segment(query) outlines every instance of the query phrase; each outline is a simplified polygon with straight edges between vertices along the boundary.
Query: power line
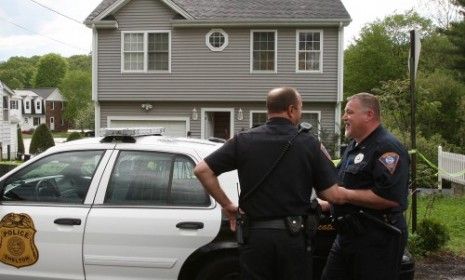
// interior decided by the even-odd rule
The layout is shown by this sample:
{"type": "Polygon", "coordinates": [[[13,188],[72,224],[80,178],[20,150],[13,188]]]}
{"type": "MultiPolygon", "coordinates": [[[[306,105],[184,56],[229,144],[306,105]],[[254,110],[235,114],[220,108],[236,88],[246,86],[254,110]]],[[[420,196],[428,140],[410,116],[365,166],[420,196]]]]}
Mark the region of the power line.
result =
{"type": "Polygon", "coordinates": [[[59,12],[45,5],[34,0],[28,0],[42,7],[58,14],[62,16],[79,24],[82,25],[83,23],[78,20],[75,19],[59,12]]]}
{"type": "Polygon", "coordinates": [[[6,18],[0,16],[0,19],[5,21],[13,25],[30,33],[38,35],[44,37],[48,39],[73,48],[79,50],[88,52],[89,50],[84,49],[67,43],[53,38],[49,36],[38,33],[30,30],[6,18]]]}

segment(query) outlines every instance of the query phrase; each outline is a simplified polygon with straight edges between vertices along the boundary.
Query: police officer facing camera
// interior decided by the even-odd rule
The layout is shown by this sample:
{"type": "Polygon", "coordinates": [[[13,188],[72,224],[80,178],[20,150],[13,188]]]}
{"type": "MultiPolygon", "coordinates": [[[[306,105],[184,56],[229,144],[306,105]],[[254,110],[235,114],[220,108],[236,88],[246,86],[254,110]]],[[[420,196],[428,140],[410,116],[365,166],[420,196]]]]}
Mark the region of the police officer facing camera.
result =
{"type": "Polygon", "coordinates": [[[338,233],[331,250],[321,279],[328,280],[342,279],[347,280],[393,280],[398,279],[401,260],[406,243],[407,235],[406,223],[403,214],[407,206],[409,158],[406,150],[397,139],[381,126],[380,117],[380,106],[376,96],[366,93],[360,93],[348,98],[343,119],[345,126],[345,136],[352,139],[345,151],[338,167],[338,184],[355,191],[359,199],[351,200],[351,204],[333,205],[332,210],[334,225],[338,233]]]}
{"type": "Polygon", "coordinates": [[[264,125],[239,133],[197,165],[194,172],[205,188],[222,207],[230,222],[231,229],[235,231],[238,208],[231,201],[220,187],[217,176],[225,172],[237,169],[241,188],[239,203],[241,212],[245,213],[247,222],[239,228],[244,232],[240,239],[240,265],[243,279],[310,279],[312,274],[304,222],[312,207],[310,199],[313,187],[321,197],[333,203],[343,203],[347,201],[348,195],[345,189],[335,185],[335,168],[322,151],[319,142],[309,133],[299,131],[297,125],[300,121],[302,110],[302,100],[300,94],[294,88],[276,88],[269,92],[266,101],[268,120],[264,125]]]}

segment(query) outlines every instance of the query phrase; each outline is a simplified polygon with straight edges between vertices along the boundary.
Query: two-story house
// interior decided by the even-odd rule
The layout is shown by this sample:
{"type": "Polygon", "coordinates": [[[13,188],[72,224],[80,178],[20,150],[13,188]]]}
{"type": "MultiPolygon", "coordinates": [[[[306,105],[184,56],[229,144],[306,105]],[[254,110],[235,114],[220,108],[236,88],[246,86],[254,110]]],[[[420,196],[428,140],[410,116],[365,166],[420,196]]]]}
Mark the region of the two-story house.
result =
{"type": "Polygon", "coordinates": [[[304,100],[304,120],[312,122],[316,132],[338,133],[341,111],[343,72],[343,29],[352,20],[340,0],[246,0],[103,0],[84,22],[93,30],[93,98],[96,115],[96,129],[103,127],[142,126],[165,126],[168,135],[175,135],[207,138],[211,136],[229,138],[233,133],[266,122],[265,96],[270,89],[279,86],[291,86],[298,89],[304,100]]]}
{"type": "Polygon", "coordinates": [[[0,158],[4,159],[8,157],[8,151],[11,159],[15,159],[17,151],[17,136],[16,129],[17,123],[15,120],[11,120],[10,115],[10,110],[9,106],[10,100],[14,93],[7,85],[0,81],[0,106],[1,110],[0,119],[0,158]]]}
{"type": "Polygon", "coordinates": [[[10,102],[11,111],[10,113],[12,118],[19,120],[21,130],[26,131],[36,128],[40,124],[44,123],[53,131],[66,131],[68,128],[68,122],[65,121],[63,117],[63,112],[65,101],[58,88],[32,88],[34,89],[15,90],[13,98],[10,102]]]}

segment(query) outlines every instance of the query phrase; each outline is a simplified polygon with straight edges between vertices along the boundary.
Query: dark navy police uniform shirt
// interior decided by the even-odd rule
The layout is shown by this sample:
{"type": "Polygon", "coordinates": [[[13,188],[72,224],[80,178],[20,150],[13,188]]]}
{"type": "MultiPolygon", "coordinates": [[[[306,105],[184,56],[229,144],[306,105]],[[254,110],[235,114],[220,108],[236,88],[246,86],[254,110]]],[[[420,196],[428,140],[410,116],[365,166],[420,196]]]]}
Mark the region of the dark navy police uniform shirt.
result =
{"type": "MultiPolygon", "coordinates": [[[[407,207],[408,184],[409,168],[409,157],[407,151],[399,141],[381,125],[357,146],[354,140],[349,144],[338,167],[338,184],[350,189],[371,189],[374,193],[383,198],[399,203],[400,206],[395,209],[389,209],[385,211],[381,211],[378,213],[399,213],[404,211],[407,207]]],[[[333,215],[339,216],[356,211],[361,208],[350,204],[333,206],[333,215]]],[[[377,213],[375,210],[365,209],[366,211],[377,213]]]]}
{"type": "MultiPolygon", "coordinates": [[[[336,175],[334,166],[320,149],[320,143],[309,133],[301,133],[294,141],[292,145],[275,169],[256,191],[249,196],[240,206],[248,215],[252,219],[271,219],[295,215],[305,215],[309,209],[312,188],[321,191],[326,189],[335,184],[336,175]]],[[[241,192],[241,197],[257,184],[268,171],[282,152],[284,146],[297,132],[297,128],[288,120],[284,118],[272,118],[264,125],[239,133],[233,138],[228,141],[220,148],[204,160],[216,175],[236,169],[238,170],[241,192]]]]}

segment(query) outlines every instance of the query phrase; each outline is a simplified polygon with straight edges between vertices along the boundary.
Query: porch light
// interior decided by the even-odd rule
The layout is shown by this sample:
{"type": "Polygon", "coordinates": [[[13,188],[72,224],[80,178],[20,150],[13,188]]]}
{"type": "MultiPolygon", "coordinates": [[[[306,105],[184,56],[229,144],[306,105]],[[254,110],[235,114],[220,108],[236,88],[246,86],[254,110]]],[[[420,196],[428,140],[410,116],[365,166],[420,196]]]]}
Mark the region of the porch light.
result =
{"type": "Polygon", "coordinates": [[[192,111],[192,117],[191,115],[192,120],[198,120],[198,114],[196,108],[193,108],[192,111]]]}
{"type": "Polygon", "coordinates": [[[237,120],[241,120],[239,121],[243,120],[244,116],[243,117],[243,112],[241,108],[239,108],[237,118],[237,120]]]}

